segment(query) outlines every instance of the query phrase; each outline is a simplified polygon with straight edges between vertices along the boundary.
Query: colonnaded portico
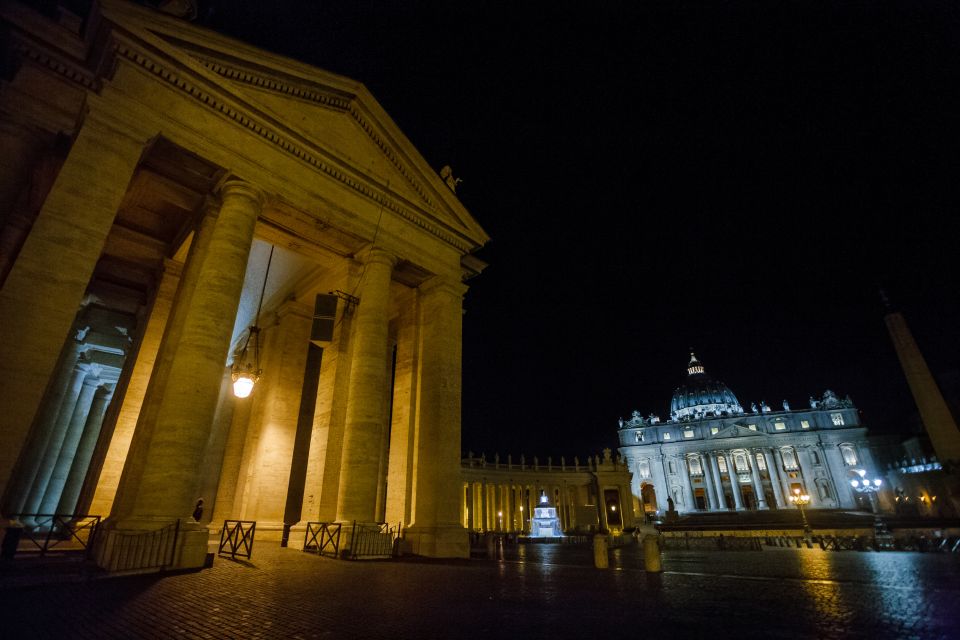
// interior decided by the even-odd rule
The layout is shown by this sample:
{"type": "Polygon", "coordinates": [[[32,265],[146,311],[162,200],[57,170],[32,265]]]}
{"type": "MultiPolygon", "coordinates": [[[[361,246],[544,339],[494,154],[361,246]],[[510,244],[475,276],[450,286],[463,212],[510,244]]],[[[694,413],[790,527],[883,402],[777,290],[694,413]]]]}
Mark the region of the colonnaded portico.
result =
{"type": "Polygon", "coordinates": [[[489,239],[454,194],[455,182],[441,180],[361,84],[258,49],[121,0],[102,0],[83,16],[55,3],[41,11],[13,1],[0,4],[9,68],[0,95],[0,210],[0,327],[0,372],[9,383],[0,422],[0,488],[2,517],[30,523],[31,514],[106,515],[96,554],[106,568],[137,570],[133,557],[173,523],[178,530],[173,566],[194,567],[203,564],[210,528],[225,519],[258,520],[258,537],[278,538],[305,521],[401,522],[408,551],[428,556],[467,557],[467,536],[460,514],[460,382],[463,281],[485,266],[471,254],[489,239]],[[230,394],[231,366],[250,338],[260,346],[262,375],[249,399],[230,394]],[[337,306],[327,325],[315,316],[317,297],[337,306]],[[205,507],[198,521],[191,516],[200,499],[205,507]]]}

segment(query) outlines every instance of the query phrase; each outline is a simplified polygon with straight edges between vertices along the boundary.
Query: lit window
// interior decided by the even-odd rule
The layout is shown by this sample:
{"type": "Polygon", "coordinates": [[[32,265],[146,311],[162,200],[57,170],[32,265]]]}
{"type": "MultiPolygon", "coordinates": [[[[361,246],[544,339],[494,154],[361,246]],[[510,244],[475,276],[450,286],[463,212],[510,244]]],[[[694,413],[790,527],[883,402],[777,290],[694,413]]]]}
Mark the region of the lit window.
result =
{"type": "Polygon", "coordinates": [[[643,442],[644,438],[643,432],[642,431],[638,431],[637,433],[636,431],[636,442],[639,443],[643,442]]]}
{"type": "Polygon", "coordinates": [[[683,437],[686,438],[692,438],[694,437],[694,433],[693,429],[685,429],[683,432],[683,437]]]}
{"type": "Polygon", "coordinates": [[[719,468],[721,472],[725,473],[727,472],[727,468],[726,459],[722,456],[718,457],[717,456],[717,461],[719,468]]]}
{"type": "Polygon", "coordinates": [[[719,431],[719,427],[713,426],[715,427],[711,427],[710,430],[711,435],[714,435],[718,433],[719,431]]]}
{"type": "Polygon", "coordinates": [[[699,476],[704,474],[703,473],[701,462],[699,457],[692,457],[688,459],[688,464],[691,474],[699,476]]]}
{"type": "Polygon", "coordinates": [[[783,422],[778,421],[774,423],[774,427],[776,431],[781,431],[786,430],[786,424],[783,422]]]}
{"type": "Polygon", "coordinates": [[[648,459],[643,459],[639,461],[638,470],[640,477],[645,479],[650,477],[650,465],[648,459]]]}
{"type": "Polygon", "coordinates": [[[670,440],[671,438],[671,434],[668,432],[664,432],[663,435],[663,439],[666,440],[670,440]]]}
{"type": "Polygon", "coordinates": [[[856,453],[853,447],[849,445],[841,445],[840,447],[844,463],[848,466],[856,465],[858,462],[856,453]]]}
{"type": "Polygon", "coordinates": [[[844,422],[843,415],[839,413],[831,413],[831,419],[834,426],[843,426],[844,422]]]}
{"type": "Polygon", "coordinates": [[[810,425],[809,421],[807,420],[801,420],[801,429],[809,429],[810,425]]]}
{"type": "Polygon", "coordinates": [[[756,456],[757,468],[762,471],[766,471],[766,465],[764,457],[762,453],[757,453],[756,456]]]}
{"type": "Polygon", "coordinates": [[[748,425],[747,425],[749,429],[753,431],[757,431],[757,426],[754,424],[750,424],[748,425]]]}
{"type": "Polygon", "coordinates": [[[798,467],[795,451],[791,448],[786,448],[781,450],[781,453],[785,470],[796,470],[798,467]]]}
{"type": "Polygon", "coordinates": [[[742,452],[734,453],[734,462],[736,469],[738,473],[748,473],[750,469],[748,464],[746,455],[742,452]]]}

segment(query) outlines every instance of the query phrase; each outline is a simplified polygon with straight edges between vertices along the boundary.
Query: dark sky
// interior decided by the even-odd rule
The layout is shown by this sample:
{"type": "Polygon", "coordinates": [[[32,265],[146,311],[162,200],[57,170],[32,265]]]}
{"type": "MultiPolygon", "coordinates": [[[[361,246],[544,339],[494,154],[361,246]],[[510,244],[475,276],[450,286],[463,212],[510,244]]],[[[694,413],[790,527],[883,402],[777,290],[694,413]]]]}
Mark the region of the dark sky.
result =
{"type": "Polygon", "coordinates": [[[953,2],[722,2],[537,3],[465,2],[266,2],[210,0],[201,4],[201,24],[365,83],[435,170],[448,163],[463,180],[457,195],[493,238],[478,255],[491,266],[470,284],[464,321],[463,451],[582,457],[616,444],[617,418],[637,409],[666,417],[672,391],[683,379],[691,345],[710,372],[727,383],[744,405],[763,399],[775,407],[786,397],[797,408],[827,388],[853,397],[868,425],[879,432],[905,431],[915,410],[884,327],[877,291],[881,284],[904,312],[935,374],[955,375],[960,364],[957,251],[960,203],[960,8],[953,2]]]}

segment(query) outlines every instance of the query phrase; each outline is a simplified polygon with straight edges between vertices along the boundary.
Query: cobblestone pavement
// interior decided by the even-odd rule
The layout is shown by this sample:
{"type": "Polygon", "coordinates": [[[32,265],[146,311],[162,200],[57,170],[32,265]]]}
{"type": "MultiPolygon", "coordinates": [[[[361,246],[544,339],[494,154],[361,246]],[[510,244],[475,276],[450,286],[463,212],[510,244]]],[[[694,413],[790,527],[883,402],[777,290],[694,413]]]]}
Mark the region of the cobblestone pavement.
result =
{"type": "Polygon", "coordinates": [[[0,635],[4,638],[259,638],[550,638],[636,637],[783,638],[960,638],[960,558],[943,554],[828,552],[816,550],[770,550],[759,552],[713,552],[669,551],[664,554],[664,572],[658,581],[644,572],[638,546],[613,551],[610,570],[594,569],[590,547],[547,545],[509,546],[499,559],[456,562],[339,561],[260,543],[250,562],[217,559],[213,568],[194,573],[95,580],[87,583],[0,589],[0,635]]]}

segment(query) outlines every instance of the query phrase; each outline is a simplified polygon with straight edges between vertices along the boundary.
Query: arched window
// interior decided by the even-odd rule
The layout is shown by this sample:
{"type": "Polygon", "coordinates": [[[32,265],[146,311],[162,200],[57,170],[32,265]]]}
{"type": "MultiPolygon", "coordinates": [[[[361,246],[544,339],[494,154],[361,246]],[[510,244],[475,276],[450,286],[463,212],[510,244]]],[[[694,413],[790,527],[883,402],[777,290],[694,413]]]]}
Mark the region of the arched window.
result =
{"type": "Polygon", "coordinates": [[[638,465],[638,472],[640,477],[645,479],[650,477],[650,464],[648,459],[641,459],[638,465]]]}
{"type": "Polygon", "coordinates": [[[784,469],[788,471],[796,470],[798,466],[795,450],[792,448],[785,448],[780,450],[783,461],[784,469]]]}
{"type": "Polygon", "coordinates": [[[762,453],[756,453],[756,461],[758,470],[765,471],[767,470],[766,463],[764,457],[762,453]]]}
{"type": "Polygon", "coordinates": [[[858,464],[858,460],[856,452],[852,445],[840,445],[841,452],[845,465],[850,466],[858,464]]]}
{"type": "Polygon", "coordinates": [[[688,464],[691,475],[699,476],[703,475],[702,465],[699,456],[692,456],[688,458],[688,464]]]}
{"type": "Polygon", "coordinates": [[[738,473],[748,473],[750,469],[746,456],[744,452],[736,452],[734,455],[734,461],[736,469],[738,473]]]}
{"type": "Polygon", "coordinates": [[[721,472],[727,473],[727,465],[726,460],[724,456],[717,456],[717,460],[718,466],[721,472]]]}

